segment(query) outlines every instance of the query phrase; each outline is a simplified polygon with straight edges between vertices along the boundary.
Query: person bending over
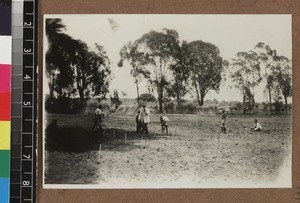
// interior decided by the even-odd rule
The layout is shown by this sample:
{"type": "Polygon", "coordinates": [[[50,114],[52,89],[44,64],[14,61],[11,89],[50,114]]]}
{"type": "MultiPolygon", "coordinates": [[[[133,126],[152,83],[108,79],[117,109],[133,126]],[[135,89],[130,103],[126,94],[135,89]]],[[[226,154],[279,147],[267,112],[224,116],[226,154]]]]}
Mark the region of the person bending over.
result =
{"type": "Polygon", "coordinates": [[[166,117],[165,112],[161,117],[160,115],[160,119],[162,132],[163,134],[165,130],[167,135],[168,135],[168,126],[169,120],[167,116],[166,117]]]}

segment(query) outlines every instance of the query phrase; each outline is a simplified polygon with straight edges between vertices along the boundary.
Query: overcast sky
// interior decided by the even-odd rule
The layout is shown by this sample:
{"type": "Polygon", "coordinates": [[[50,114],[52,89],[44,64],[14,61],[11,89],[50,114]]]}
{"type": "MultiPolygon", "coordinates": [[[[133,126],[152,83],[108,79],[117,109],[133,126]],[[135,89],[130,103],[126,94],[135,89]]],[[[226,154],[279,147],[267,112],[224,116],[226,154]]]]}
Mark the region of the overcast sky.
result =
{"type": "MultiPolygon", "coordinates": [[[[182,14],[178,15],[115,15],[46,15],[45,18],[61,18],[63,22],[67,27],[66,33],[76,39],[80,39],[92,47],[96,43],[104,46],[108,56],[112,62],[112,71],[114,78],[110,86],[111,90],[115,89],[126,92],[130,98],[136,98],[136,89],[130,71],[130,67],[126,62],[124,67],[120,68],[117,65],[120,58],[119,53],[121,47],[128,41],[134,41],[139,38],[144,34],[152,30],[158,31],[162,31],[163,28],[174,29],[178,31],[180,40],[192,41],[196,40],[200,40],[214,44],[220,49],[220,53],[223,59],[228,59],[233,57],[238,51],[249,51],[259,42],[264,42],[274,49],[280,54],[292,59],[291,24],[291,15],[194,15],[186,15],[182,14]]],[[[242,99],[240,92],[236,89],[229,88],[229,83],[226,82],[221,86],[219,94],[212,91],[208,93],[205,99],[215,99],[229,101],[242,99]]],[[[267,97],[263,93],[263,87],[258,87],[255,95],[258,102],[267,101],[267,97]]],[[[141,83],[140,93],[146,92],[145,84],[141,83]]],[[[44,51],[47,51],[47,40],[44,40],[44,51]]]]}

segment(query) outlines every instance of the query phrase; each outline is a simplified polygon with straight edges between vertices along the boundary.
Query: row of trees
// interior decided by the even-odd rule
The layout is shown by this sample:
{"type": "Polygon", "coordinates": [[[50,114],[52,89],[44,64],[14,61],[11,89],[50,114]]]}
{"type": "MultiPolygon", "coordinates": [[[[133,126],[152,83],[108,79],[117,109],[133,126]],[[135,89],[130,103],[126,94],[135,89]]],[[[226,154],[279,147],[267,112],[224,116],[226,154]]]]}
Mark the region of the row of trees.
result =
{"type": "Polygon", "coordinates": [[[292,88],[291,61],[287,58],[278,54],[276,50],[261,42],[256,45],[254,49],[248,52],[238,52],[235,57],[227,62],[228,73],[234,83],[234,86],[241,91],[243,98],[244,113],[248,110],[253,111],[255,106],[255,89],[263,82],[264,91],[268,96],[269,110],[277,112],[283,110],[287,110],[287,98],[292,96],[292,88]],[[283,98],[285,105],[282,105],[283,98]]]}
{"type": "MultiPolygon", "coordinates": [[[[230,78],[236,88],[240,90],[243,97],[244,114],[247,110],[253,110],[255,103],[255,92],[257,87],[262,84],[269,99],[269,109],[281,110],[281,104],[283,99],[287,109],[287,98],[292,95],[291,76],[291,61],[287,58],[278,54],[276,50],[263,43],[258,43],[253,50],[246,52],[238,52],[232,60],[222,60],[218,47],[212,44],[198,40],[190,42],[179,40],[179,36],[176,30],[164,29],[160,32],[152,31],[143,35],[135,41],[126,43],[120,50],[120,59],[118,66],[122,67],[124,62],[130,64],[130,71],[136,85],[138,103],[140,98],[139,87],[142,80],[146,80],[150,90],[157,92],[159,107],[159,111],[163,112],[163,104],[171,98],[175,98],[179,107],[188,92],[196,96],[199,107],[203,105],[206,94],[210,91],[219,91],[221,81],[230,78]]],[[[111,64],[103,47],[97,44],[93,49],[89,48],[86,43],[72,38],[64,32],[66,27],[59,18],[46,20],[46,34],[49,44],[49,48],[46,54],[46,74],[49,79],[50,101],[59,98],[79,98],[82,104],[86,98],[94,97],[104,99],[109,92],[109,84],[111,80],[111,64]]],[[[119,107],[120,103],[116,90],[111,96],[111,100],[119,107]]]]}
{"type": "Polygon", "coordinates": [[[49,80],[50,100],[63,97],[72,98],[79,97],[82,104],[85,100],[85,98],[94,97],[104,98],[109,91],[108,87],[111,79],[110,61],[103,47],[95,43],[94,51],[90,49],[87,44],[79,40],[76,40],[64,33],[66,26],[62,23],[62,19],[46,19],[46,34],[49,44],[49,48],[46,54],[46,73],[49,80]]]}
{"type": "Polygon", "coordinates": [[[162,112],[164,101],[170,98],[176,99],[179,107],[184,96],[189,92],[195,92],[199,106],[203,105],[205,96],[209,91],[213,90],[218,92],[222,79],[231,78],[235,88],[239,89],[243,96],[244,113],[248,110],[253,110],[255,103],[255,88],[263,82],[265,87],[264,91],[268,94],[270,111],[275,108],[275,111],[279,111],[282,98],[284,98],[285,104],[285,108],[287,108],[287,98],[291,96],[292,91],[291,80],[291,62],[288,58],[278,55],[276,50],[272,49],[267,45],[263,43],[258,43],[253,50],[246,52],[238,52],[234,58],[229,60],[223,60],[220,56],[220,51],[215,45],[205,42],[199,40],[190,42],[183,41],[179,41],[179,36],[176,30],[163,29],[162,32],[152,31],[145,34],[133,42],[126,43],[120,50],[120,56],[119,67],[122,67],[124,62],[130,63],[131,69],[131,75],[134,77],[137,91],[138,101],[139,99],[139,84],[144,78],[150,87],[157,92],[159,104],[159,111],[162,112]]]}
{"type": "Polygon", "coordinates": [[[129,42],[122,47],[120,51],[120,55],[121,59],[118,66],[122,67],[125,60],[131,67],[131,73],[135,80],[138,98],[139,98],[139,84],[142,79],[146,79],[149,85],[157,92],[159,104],[159,111],[162,112],[164,100],[171,97],[176,98],[179,107],[182,99],[191,89],[190,86],[192,86],[197,96],[197,100],[200,106],[203,105],[204,98],[208,91],[213,90],[218,91],[220,86],[221,76],[223,69],[223,61],[220,55],[219,49],[215,45],[201,41],[185,42],[187,41],[180,42],[178,33],[174,30],[165,29],[161,32],[152,31],[143,35],[142,37],[133,42],[129,42]]]}

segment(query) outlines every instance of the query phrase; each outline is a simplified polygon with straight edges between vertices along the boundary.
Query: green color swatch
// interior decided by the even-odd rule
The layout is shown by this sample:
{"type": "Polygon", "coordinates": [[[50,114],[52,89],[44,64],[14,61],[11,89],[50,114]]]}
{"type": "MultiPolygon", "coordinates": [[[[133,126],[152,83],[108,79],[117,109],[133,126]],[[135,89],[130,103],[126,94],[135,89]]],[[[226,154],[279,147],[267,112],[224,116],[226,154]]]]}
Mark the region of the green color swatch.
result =
{"type": "Polygon", "coordinates": [[[10,150],[0,150],[0,178],[9,178],[10,176],[10,172],[9,168],[10,164],[10,150]]]}

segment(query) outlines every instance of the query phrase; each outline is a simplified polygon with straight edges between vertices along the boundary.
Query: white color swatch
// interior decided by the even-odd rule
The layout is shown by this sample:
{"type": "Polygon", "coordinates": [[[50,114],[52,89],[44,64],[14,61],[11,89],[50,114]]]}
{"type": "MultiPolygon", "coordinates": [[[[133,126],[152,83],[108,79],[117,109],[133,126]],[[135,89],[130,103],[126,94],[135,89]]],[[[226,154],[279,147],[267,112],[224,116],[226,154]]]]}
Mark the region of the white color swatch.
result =
{"type": "Polygon", "coordinates": [[[0,36],[0,64],[12,64],[12,37],[10,36],[0,36]]]}

